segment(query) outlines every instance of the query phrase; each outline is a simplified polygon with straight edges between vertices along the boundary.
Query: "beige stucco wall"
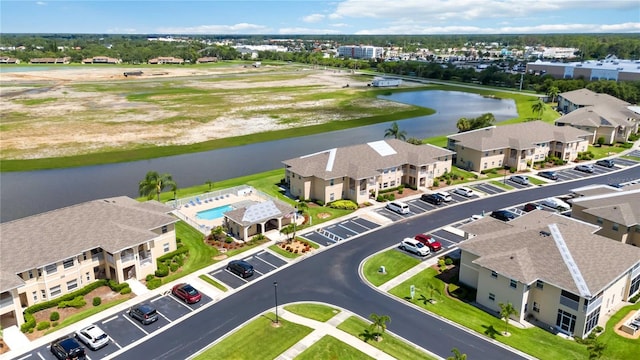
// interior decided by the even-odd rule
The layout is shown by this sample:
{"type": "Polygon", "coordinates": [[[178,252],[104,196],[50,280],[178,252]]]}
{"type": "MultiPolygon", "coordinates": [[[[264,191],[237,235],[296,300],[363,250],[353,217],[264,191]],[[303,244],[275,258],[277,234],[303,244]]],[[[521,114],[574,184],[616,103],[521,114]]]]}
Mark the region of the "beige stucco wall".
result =
{"type": "Polygon", "coordinates": [[[511,303],[518,314],[512,317],[519,321],[523,319],[524,313],[523,314],[525,299],[526,286],[518,281],[515,289],[510,286],[510,279],[499,274],[496,279],[491,276],[491,271],[485,268],[479,268],[478,274],[478,282],[476,300],[479,304],[498,313],[500,309],[499,303],[511,303]],[[490,293],[495,295],[495,299],[491,301],[489,297],[490,293]]]}
{"type": "Polygon", "coordinates": [[[464,284],[473,288],[477,289],[478,285],[479,267],[472,262],[479,257],[472,254],[463,250],[462,249],[461,257],[459,273],[459,281],[464,284]]]}

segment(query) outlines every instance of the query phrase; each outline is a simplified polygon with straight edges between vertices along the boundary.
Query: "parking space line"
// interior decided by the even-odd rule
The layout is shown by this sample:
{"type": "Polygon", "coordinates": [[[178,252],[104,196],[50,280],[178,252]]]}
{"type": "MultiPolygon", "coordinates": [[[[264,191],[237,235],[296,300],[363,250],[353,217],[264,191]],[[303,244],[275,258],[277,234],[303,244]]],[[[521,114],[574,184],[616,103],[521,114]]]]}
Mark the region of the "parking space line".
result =
{"type": "Polygon", "coordinates": [[[130,318],[130,316],[124,316],[124,318],[139,329],[144,333],[147,335],[149,335],[150,334],[139,325],[130,318]]]}
{"type": "Polygon", "coordinates": [[[255,258],[271,266],[275,269],[276,269],[279,267],[261,258],[257,257],[255,258]]]}
{"type": "Polygon", "coordinates": [[[158,311],[156,312],[170,323],[173,321],[169,319],[160,312],[158,311]]]}
{"type": "Polygon", "coordinates": [[[85,357],[87,360],[91,360],[91,359],[88,355],[87,356],[85,351],[85,353],[85,357]]]}
{"type": "Polygon", "coordinates": [[[258,271],[259,270],[254,269],[254,272],[262,276],[263,275],[265,274],[258,271]]]}
{"type": "Polygon", "coordinates": [[[339,228],[340,227],[350,232],[353,232],[351,233],[358,235],[356,234],[360,234],[359,233],[349,228],[344,226],[341,224],[339,224],[339,228]]]}
{"type": "Polygon", "coordinates": [[[412,202],[414,203],[409,204],[416,207],[422,210],[424,210],[424,212],[427,212],[431,210],[431,208],[425,208],[421,206],[420,206],[417,204],[423,205],[417,202],[412,202]]]}
{"type": "MultiPolygon", "coordinates": [[[[163,297],[158,297],[156,298],[155,298],[149,301],[152,303],[161,299],[163,297]]],[[[166,292],[164,294],[165,296],[168,295],[166,292]]]]}
{"type": "Polygon", "coordinates": [[[369,230],[371,229],[367,227],[354,221],[350,222],[355,225],[359,226],[367,230],[369,230]]]}
{"type": "Polygon", "coordinates": [[[109,322],[118,318],[119,316],[120,315],[116,315],[112,317],[102,321],[102,322],[100,323],[105,324],[109,322]]]}
{"type": "Polygon", "coordinates": [[[32,356],[32,354],[27,354],[27,355],[17,359],[15,360],[21,360],[26,359],[32,356]]]}
{"type": "Polygon", "coordinates": [[[249,281],[245,279],[226,269],[223,270],[234,276],[240,279],[246,283],[249,281]]]}
{"type": "Polygon", "coordinates": [[[122,346],[120,345],[114,340],[110,337],[111,342],[115,345],[120,349],[122,349],[122,346]]]}
{"type": "Polygon", "coordinates": [[[193,311],[194,310],[183,301],[183,300],[178,298],[172,294],[168,295],[166,295],[178,303],[191,311],[193,311]]]}
{"type": "Polygon", "coordinates": [[[37,352],[37,354],[42,360],[46,360],[45,359],[42,354],[39,353],[41,352],[37,352]]]}

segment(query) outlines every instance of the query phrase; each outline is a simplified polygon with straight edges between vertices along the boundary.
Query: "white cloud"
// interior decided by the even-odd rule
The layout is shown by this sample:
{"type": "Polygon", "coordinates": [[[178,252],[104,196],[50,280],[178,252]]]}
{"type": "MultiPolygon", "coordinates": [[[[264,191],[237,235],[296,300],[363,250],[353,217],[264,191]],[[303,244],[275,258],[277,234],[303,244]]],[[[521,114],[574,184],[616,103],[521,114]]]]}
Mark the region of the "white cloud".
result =
{"type": "Polygon", "coordinates": [[[361,35],[400,34],[522,34],[545,33],[608,33],[612,32],[625,33],[631,33],[640,32],[640,23],[624,23],[622,24],[607,25],[579,24],[552,24],[529,26],[511,26],[493,27],[461,26],[423,27],[416,24],[406,26],[398,25],[374,29],[359,30],[356,34],[361,35]]]}
{"type": "Polygon", "coordinates": [[[136,34],[139,32],[134,28],[109,28],[111,29],[107,29],[107,33],[112,34],[136,34]]]}
{"type": "Polygon", "coordinates": [[[309,28],[295,27],[290,28],[283,28],[279,29],[278,33],[286,35],[291,34],[311,34],[315,35],[330,34],[339,34],[344,33],[333,29],[317,29],[309,28]]]}
{"type": "Polygon", "coordinates": [[[42,1],[38,1],[37,0],[36,5],[42,6],[46,6],[47,4],[47,3],[42,1]]]}
{"type": "Polygon", "coordinates": [[[162,27],[157,29],[157,33],[180,34],[265,34],[272,33],[274,30],[267,26],[245,23],[238,23],[240,24],[228,25],[202,25],[191,27],[162,27]]]}
{"type": "Polygon", "coordinates": [[[319,14],[314,14],[310,15],[303,17],[303,21],[309,23],[314,23],[321,22],[325,17],[325,15],[319,14]]]}

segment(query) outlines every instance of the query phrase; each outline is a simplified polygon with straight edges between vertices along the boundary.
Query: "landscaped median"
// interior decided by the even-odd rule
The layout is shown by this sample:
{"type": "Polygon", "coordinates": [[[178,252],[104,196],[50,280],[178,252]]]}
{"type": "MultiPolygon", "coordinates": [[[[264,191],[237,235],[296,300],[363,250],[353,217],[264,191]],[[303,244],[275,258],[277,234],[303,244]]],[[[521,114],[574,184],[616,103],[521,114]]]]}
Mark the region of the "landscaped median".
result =
{"type": "MultiPolygon", "coordinates": [[[[589,359],[587,346],[571,339],[568,340],[537,327],[524,328],[513,325],[508,326],[509,337],[502,334],[505,329],[504,321],[472,305],[475,298],[475,291],[458,284],[457,269],[455,264],[437,269],[432,267],[423,270],[389,290],[390,294],[425,310],[453,321],[477,333],[510,346],[540,359],[589,359]],[[414,291],[413,297],[410,290],[413,285],[414,291]]],[[[391,250],[376,255],[367,260],[363,267],[363,275],[372,285],[379,286],[406,271],[401,269],[409,269],[416,265],[409,259],[406,264],[401,263],[402,258],[391,254],[399,252],[391,250]],[[387,265],[387,274],[382,282],[381,274],[375,271],[383,263],[395,265],[387,265]]],[[[640,309],[640,302],[632,306],[624,308],[610,319],[606,326],[606,330],[599,338],[607,345],[601,358],[623,360],[637,357],[638,341],[623,338],[615,333],[612,328],[620,319],[632,309],[640,309]]]]}

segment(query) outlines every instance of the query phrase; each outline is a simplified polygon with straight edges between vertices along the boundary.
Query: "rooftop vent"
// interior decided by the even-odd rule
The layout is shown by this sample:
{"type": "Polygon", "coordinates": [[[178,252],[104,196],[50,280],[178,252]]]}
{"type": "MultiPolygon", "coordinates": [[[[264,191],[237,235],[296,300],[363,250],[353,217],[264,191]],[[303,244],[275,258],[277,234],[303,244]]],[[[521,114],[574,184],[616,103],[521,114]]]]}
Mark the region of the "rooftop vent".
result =
{"type": "Polygon", "coordinates": [[[551,235],[551,233],[543,230],[544,231],[540,231],[540,236],[542,236],[547,237],[551,235]]]}

